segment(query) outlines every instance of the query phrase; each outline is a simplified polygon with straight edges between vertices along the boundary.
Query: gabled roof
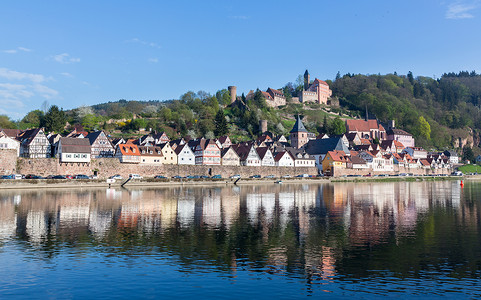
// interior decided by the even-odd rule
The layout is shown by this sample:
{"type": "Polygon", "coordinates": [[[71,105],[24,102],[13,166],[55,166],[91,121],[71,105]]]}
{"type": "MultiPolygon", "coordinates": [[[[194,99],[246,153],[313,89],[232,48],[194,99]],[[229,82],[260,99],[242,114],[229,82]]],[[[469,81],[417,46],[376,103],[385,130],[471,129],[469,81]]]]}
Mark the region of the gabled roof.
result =
{"type": "Polygon", "coordinates": [[[299,115],[298,115],[295,123],[293,128],[290,132],[290,133],[301,132],[307,132],[306,128],[305,128],[299,115]]]}
{"type": "Polygon", "coordinates": [[[305,146],[305,150],[308,154],[313,155],[327,154],[328,151],[338,150],[343,151],[346,153],[350,150],[346,147],[341,138],[325,138],[327,139],[322,139],[310,140],[305,146]]]}
{"type": "Polygon", "coordinates": [[[221,157],[224,157],[225,156],[228,151],[229,153],[229,151],[233,153],[239,158],[239,156],[237,152],[232,148],[234,147],[226,147],[228,148],[223,148],[221,151],[221,157]]]}
{"type": "Polygon", "coordinates": [[[119,144],[118,147],[122,155],[135,156],[140,156],[140,152],[137,145],[131,144],[119,144]]]}
{"type": "Polygon", "coordinates": [[[80,138],[75,138],[61,137],[59,143],[60,146],[61,144],[62,153],[86,153],[90,154],[91,152],[91,147],[90,143],[88,139],[80,138]]]}
{"type": "Polygon", "coordinates": [[[222,136],[218,138],[218,141],[222,144],[224,144],[228,139],[230,142],[230,138],[227,136],[222,136]]]}
{"type": "MultiPolygon", "coordinates": [[[[31,129],[24,131],[19,137],[19,139],[23,145],[29,145],[37,135],[41,132],[43,133],[43,131],[41,128],[37,128],[35,129],[31,129]]],[[[48,142],[48,139],[47,140],[48,142]]]]}
{"type": "Polygon", "coordinates": [[[347,131],[365,132],[369,132],[372,130],[377,130],[384,131],[384,128],[379,124],[377,120],[369,119],[371,120],[360,120],[348,119],[350,120],[346,120],[346,126],[347,131]]]}
{"type": "Polygon", "coordinates": [[[389,135],[400,135],[411,136],[413,135],[403,130],[395,128],[393,128],[391,129],[386,132],[388,136],[389,135]]]}
{"type": "Polygon", "coordinates": [[[340,151],[334,150],[336,151],[329,151],[328,154],[333,160],[334,161],[342,162],[346,162],[348,160],[345,152],[344,151],[340,151]]]}
{"type": "Polygon", "coordinates": [[[158,156],[163,156],[162,152],[160,147],[152,146],[138,146],[139,152],[141,155],[142,156],[155,156],[160,157],[158,156]]]}
{"type": "Polygon", "coordinates": [[[14,139],[23,132],[22,130],[18,129],[1,129],[2,132],[9,137],[14,139]]]}
{"type": "MultiPolygon", "coordinates": [[[[233,145],[232,147],[238,155],[241,161],[245,161],[247,159],[251,149],[253,146],[254,145],[242,144],[236,144],[238,145],[233,145]]],[[[254,151],[257,155],[258,155],[256,151],[254,151]]]]}
{"type": "Polygon", "coordinates": [[[189,144],[181,144],[183,145],[178,145],[174,151],[178,156],[184,149],[184,148],[190,150],[192,154],[193,154],[193,153],[192,149],[187,145],[189,144]]]}
{"type": "Polygon", "coordinates": [[[294,160],[290,154],[286,151],[282,151],[284,152],[278,152],[274,158],[275,162],[277,162],[282,159],[285,155],[287,155],[293,160],[294,160]]]}
{"type": "Polygon", "coordinates": [[[86,137],[90,142],[91,146],[94,143],[103,132],[104,131],[94,131],[96,132],[89,133],[86,137]]]}
{"type": "Polygon", "coordinates": [[[366,164],[367,162],[365,160],[358,156],[351,156],[350,161],[351,159],[352,164],[366,164]]]}
{"type": "Polygon", "coordinates": [[[268,147],[260,147],[256,148],[256,150],[261,160],[263,160],[268,151],[270,151],[268,147]]]}
{"type": "Polygon", "coordinates": [[[313,83],[314,85],[317,84],[328,86],[328,85],[325,81],[321,80],[320,80],[317,78],[316,77],[313,83]]]}

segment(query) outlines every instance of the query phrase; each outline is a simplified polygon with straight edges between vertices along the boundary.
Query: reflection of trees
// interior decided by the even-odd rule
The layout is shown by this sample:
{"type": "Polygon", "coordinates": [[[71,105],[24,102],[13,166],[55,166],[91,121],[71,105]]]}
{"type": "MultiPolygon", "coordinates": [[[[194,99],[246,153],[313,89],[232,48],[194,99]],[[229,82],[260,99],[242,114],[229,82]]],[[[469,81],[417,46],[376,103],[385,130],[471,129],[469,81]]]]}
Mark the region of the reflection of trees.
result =
{"type": "Polygon", "coordinates": [[[263,186],[244,186],[240,188],[183,188],[128,190],[97,190],[42,192],[22,192],[18,201],[19,194],[4,192],[0,197],[0,239],[8,239],[14,235],[45,251],[46,256],[56,255],[60,247],[86,247],[101,246],[102,251],[125,255],[159,252],[176,257],[183,267],[212,264],[223,270],[232,271],[239,268],[277,273],[302,273],[308,282],[321,282],[332,279],[338,273],[359,277],[368,275],[367,270],[387,270],[407,276],[447,263],[458,274],[479,270],[479,207],[480,189],[474,184],[467,184],[462,192],[457,182],[445,182],[383,183],[263,186]],[[447,261],[441,261],[441,257],[448,257],[447,261]]]}

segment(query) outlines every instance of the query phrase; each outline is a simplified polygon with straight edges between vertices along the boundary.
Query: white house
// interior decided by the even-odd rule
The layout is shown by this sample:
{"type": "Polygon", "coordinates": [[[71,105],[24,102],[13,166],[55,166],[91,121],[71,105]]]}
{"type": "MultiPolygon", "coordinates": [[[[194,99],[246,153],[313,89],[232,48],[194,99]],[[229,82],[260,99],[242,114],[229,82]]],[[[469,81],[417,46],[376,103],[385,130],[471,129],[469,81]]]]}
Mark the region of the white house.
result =
{"type": "Polygon", "coordinates": [[[252,145],[234,145],[232,146],[237,153],[240,159],[240,164],[243,166],[261,166],[261,160],[254,146],[252,145]]]}
{"type": "Polygon", "coordinates": [[[178,164],[181,165],[195,165],[195,155],[191,148],[186,144],[181,144],[183,145],[178,145],[175,150],[175,151],[177,155],[178,164]]]}
{"type": "Polygon", "coordinates": [[[261,165],[264,166],[275,166],[275,161],[271,151],[270,151],[268,147],[258,147],[256,150],[261,160],[261,165]]]}
{"type": "Polygon", "coordinates": [[[284,151],[276,154],[276,155],[274,158],[276,165],[276,166],[283,167],[281,166],[293,167],[294,165],[294,161],[290,154],[286,151],[284,151]]]}
{"type": "Polygon", "coordinates": [[[5,150],[9,149],[16,150],[17,156],[19,156],[20,152],[20,142],[0,132],[0,149],[5,150]]]}
{"type": "Polygon", "coordinates": [[[73,138],[61,137],[58,143],[58,156],[60,160],[60,163],[79,163],[86,164],[90,163],[91,157],[91,146],[89,140],[84,138],[73,138]]]}

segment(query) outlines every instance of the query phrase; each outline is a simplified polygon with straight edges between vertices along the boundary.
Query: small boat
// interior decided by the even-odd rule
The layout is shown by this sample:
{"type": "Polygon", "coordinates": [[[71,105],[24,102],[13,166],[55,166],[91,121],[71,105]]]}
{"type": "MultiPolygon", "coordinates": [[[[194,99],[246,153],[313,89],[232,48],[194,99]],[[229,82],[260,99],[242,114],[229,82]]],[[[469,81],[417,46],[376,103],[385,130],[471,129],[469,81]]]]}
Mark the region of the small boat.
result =
{"type": "Polygon", "coordinates": [[[282,184],[282,181],[280,180],[275,181],[276,184],[282,184]]]}

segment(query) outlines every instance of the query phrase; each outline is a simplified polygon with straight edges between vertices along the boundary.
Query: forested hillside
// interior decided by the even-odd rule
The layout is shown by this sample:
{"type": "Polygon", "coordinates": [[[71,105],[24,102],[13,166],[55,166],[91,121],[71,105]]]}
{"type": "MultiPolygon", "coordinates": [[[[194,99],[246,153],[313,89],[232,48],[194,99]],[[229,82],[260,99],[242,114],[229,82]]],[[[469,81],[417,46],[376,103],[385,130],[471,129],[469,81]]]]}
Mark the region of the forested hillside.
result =
{"type": "Polygon", "coordinates": [[[424,146],[434,146],[438,148],[452,147],[453,138],[467,138],[472,129],[475,147],[479,145],[479,132],[481,128],[481,115],[480,111],[481,99],[481,76],[474,72],[447,73],[437,80],[427,77],[414,77],[412,73],[402,76],[396,74],[380,75],[355,75],[347,74],[342,77],[338,76],[331,86],[334,96],[339,98],[340,104],[344,108],[364,114],[366,108],[380,120],[385,121],[392,119],[396,120],[397,127],[402,128],[414,134],[418,143],[424,146]],[[420,123],[420,116],[428,122],[431,130],[430,134],[423,132],[423,128],[420,123]]]}

